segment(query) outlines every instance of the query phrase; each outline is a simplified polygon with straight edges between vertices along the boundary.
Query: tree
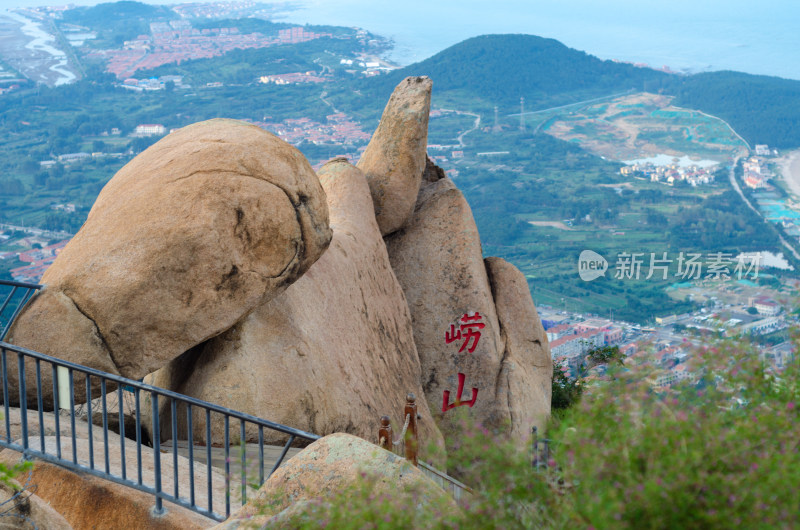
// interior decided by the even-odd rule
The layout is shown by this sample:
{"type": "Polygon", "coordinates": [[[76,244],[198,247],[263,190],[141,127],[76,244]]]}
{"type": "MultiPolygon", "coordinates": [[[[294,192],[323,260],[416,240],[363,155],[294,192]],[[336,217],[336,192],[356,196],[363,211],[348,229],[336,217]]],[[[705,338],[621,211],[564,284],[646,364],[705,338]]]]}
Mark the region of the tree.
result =
{"type": "Polygon", "coordinates": [[[576,404],[583,392],[584,386],[579,378],[571,378],[568,374],[567,368],[555,362],[553,364],[551,407],[552,410],[565,410],[576,404]]]}

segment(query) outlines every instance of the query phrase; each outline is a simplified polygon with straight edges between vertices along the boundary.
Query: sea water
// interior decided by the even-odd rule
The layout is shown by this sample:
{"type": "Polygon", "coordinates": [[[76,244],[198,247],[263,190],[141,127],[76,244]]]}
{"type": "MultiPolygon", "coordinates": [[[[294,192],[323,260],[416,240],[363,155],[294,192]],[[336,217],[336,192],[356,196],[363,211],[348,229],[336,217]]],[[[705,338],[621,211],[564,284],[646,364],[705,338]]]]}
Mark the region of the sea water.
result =
{"type": "Polygon", "coordinates": [[[800,33],[795,25],[800,18],[800,3],[795,0],[766,0],[755,3],[750,0],[604,0],[501,0],[489,2],[482,0],[405,0],[401,2],[380,2],[372,0],[304,0],[300,9],[287,13],[285,19],[290,22],[357,26],[393,39],[396,46],[390,57],[402,64],[417,62],[467,38],[488,33],[526,33],[556,39],[569,46],[602,58],[647,64],[657,68],[666,66],[675,71],[694,72],[716,70],[730,70],[800,79],[800,62],[796,59],[800,46],[800,33]]]}

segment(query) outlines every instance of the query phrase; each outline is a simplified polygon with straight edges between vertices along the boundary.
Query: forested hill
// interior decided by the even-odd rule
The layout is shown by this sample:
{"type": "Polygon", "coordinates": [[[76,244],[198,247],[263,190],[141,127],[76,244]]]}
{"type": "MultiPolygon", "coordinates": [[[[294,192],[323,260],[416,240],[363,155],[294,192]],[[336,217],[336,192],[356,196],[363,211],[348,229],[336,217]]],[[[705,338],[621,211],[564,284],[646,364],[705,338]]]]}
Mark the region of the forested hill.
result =
{"type": "Polygon", "coordinates": [[[757,143],[779,148],[795,148],[800,146],[800,81],[728,71],[721,71],[693,75],[680,79],[671,92],[676,95],[675,105],[697,109],[724,119],[752,146],[757,143]]]}
{"type": "Polygon", "coordinates": [[[572,49],[555,40],[531,35],[507,34],[474,37],[450,47],[427,59],[382,76],[358,81],[358,88],[366,101],[378,101],[406,76],[426,75],[434,79],[434,98],[439,98],[439,104],[448,104],[455,98],[469,102],[471,108],[481,112],[490,111],[492,106],[498,105],[503,113],[518,112],[520,96],[525,98],[525,111],[537,110],[630,90],[662,93],[676,96],[675,105],[699,110],[726,120],[752,146],[757,143],[785,149],[800,147],[800,81],[726,71],[689,75],[672,75],[654,70],[597,58],[584,52],[572,49]]]}
{"type": "Polygon", "coordinates": [[[121,2],[101,3],[90,7],[82,6],[74,7],[63,12],[63,20],[72,23],[81,23],[93,28],[101,27],[105,24],[129,22],[133,19],[153,20],[178,18],[177,14],[167,7],[150,5],[139,2],[126,0],[121,2]]]}
{"type": "Polygon", "coordinates": [[[81,6],[66,10],[62,16],[64,22],[87,27],[98,32],[98,40],[107,41],[116,45],[120,45],[126,40],[130,40],[141,34],[148,34],[150,22],[174,19],[179,16],[167,6],[156,6],[127,0],[119,2],[103,3],[91,7],[81,6]]]}
{"type": "Polygon", "coordinates": [[[368,93],[385,94],[407,75],[427,75],[433,79],[435,92],[458,90],[469,96],[478,98],[489,104],[518,107],[520,96],[526,99],[526,109],[534,110],[556,104],[577,101],[576,97],[590,98],[633,89],[637,91],[657,91],[673,76],[650,69],[635,67],[629,64],[601,60],[584,52],[572,49],[555,40],[531,35],[506,34],[477,36],[459,43],[425,60],[363,83],[368,93]]]}

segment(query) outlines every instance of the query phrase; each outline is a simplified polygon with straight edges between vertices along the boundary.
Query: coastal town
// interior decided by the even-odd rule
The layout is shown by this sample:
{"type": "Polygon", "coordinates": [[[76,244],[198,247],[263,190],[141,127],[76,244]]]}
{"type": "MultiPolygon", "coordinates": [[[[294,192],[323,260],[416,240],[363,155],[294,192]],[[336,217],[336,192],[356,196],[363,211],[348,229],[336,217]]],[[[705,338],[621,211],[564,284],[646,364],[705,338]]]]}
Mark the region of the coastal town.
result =
{"type": "MultiPolygon", "coordinates": [[[[271,121],[268,116],[261,120],[247,119],[243,120],[269,131],[296,147],[305,142],[320,146],[327,146],[337,151],[333,156],[342,156],[356,161],[365,148],[371,136],[351,117],[339,111],[325,116],[325,122],[318,122],[309,118],[286,119],[281,121],[271,121]]],[[[117,152],[100,151],[90,152],[85,151],[57,154],[52,158],[39,161],[39,166],[43,169],[53,168],[58,164],[67,166],[94,159],[113,158],[128,160],[137,153],[125,144],[117,152]]],[[[157,139],[173,131],[162,124],[154,123],[137,124],[127,136],[131,138],[150,138],[157,139]]],[[[118,138],[122,136],[120,128],[113,128],[98,136],[96,142],[109,138],[118,138]]],[[[317,168],[332,156],[325,156],[311,161],[317,168]]]]}
{"type": "Polygon", "coordinates": [[[538,308],[549,342],[553,361],[573,378],[602,379],[609,368],[607,364],[600,364],[588,370],[583,369],[588,353],[607,347],[618,348],[623,367],[646,365],[653,372],[649,383],[657,390],[664,390],[684,380],[697,380],[699,374],[693,368],[693,360],[710,338],[727,338],[750,341],[769,370],[780,372],[794,359],[796,352],[786,330],[800,324],[800,315],[791,309],[796,306],[796,299],[789,300],[773,290],[753,286],[742,290],[743,285],[729,286],[728,297],[710,297],[704,307],[694,312],[655,318],[648,326],[544,306],[538,308]]]}
{"type": "MultiPolygon", "coordinates": [[[[49,86],[68,84],[80,79],[86,64],[102,64],[105,72],[115,75],[123,88],[138,90],[161,90],[170,79],[137,79],[138,73],[167,65],[178,65],[187,61],[220,57],[231,51],[294,45],[325,38],[351,41],[361,49],[379,49],[386,44],[381,40],[360,28],[340,28],[340,32],[317,31],[303,26],[278,25],[268,31],[242,31],[237,26],[218,25],[206,22],[202,27],[195,27],[191,20],[230,20],[247,17],[260,17],[266,21],[273,14],[269,5],[244,2],[226,2],[217,4],[185,4],[174,7],[175,20],[151,22],[147,32],[115,44],[100,41],[97,30],[61,20],[69,6],[18,8],[0,15],[0,51],[6,64],[0,65],[0,96],[18,90],[33,80],[49,86]]],[[[336,63],[353,75],[373,76],[397,67],[373,54],[365,53],[356,56],[338,58],[336,63]]],[[[323,67],[317,72],[296,72],[273,74],[266,72],[250,81],[275,84],[316,83],[330,79],[330,72],[323,67]]],[[[191,88],[177,81],[177,88],[191,88]]],[[[277,4],[271,7],[280,11],[281,6],[277,4]]]]}
{"type": "Polygon", "coordinates": [[[301,27],[279,30],[278,35],[273,37],[258,33],[240,34],[238,28],[230,27],[196,29],[186,20],[152,23],[150,35],[141,35],[130,41],[125,41],[121,49],[110,49],[91,51],[86,58],[106,61],[106,71],[121,79],[133,77],[137,70],[147,70],[168,64],[179,63],[183,61],[216,57],[236,49],[261,48],[284,44],[296,44],[324,37],[332,37],[331,33],[319,33],[308,31],[301,27]]]}

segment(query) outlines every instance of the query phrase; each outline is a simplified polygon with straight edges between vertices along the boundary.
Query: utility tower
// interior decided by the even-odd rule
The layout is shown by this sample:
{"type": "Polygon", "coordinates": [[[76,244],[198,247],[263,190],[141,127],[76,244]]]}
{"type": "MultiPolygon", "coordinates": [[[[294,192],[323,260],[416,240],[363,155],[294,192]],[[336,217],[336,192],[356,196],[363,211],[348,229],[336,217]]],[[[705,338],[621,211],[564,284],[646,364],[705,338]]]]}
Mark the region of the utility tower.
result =
{"type": "Polygon", "coordinates": [[[524,107],[524,97],[521,97],[520,100],[520,131],[524,131],[525,129],[524,107]]]}
{"type": "Polygon", "coordinates": [[[498,106],[494,106],[494,132],[499,131],[498,109],[498,106]]]}

